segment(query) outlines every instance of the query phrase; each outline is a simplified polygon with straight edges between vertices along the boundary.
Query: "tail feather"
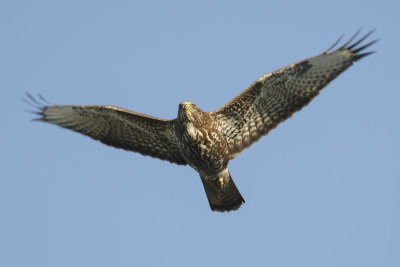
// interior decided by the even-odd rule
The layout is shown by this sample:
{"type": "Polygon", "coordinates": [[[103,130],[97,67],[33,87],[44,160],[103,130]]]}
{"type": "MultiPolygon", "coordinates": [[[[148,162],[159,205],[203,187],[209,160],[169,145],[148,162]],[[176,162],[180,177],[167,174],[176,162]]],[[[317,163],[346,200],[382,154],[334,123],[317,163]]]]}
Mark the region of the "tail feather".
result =
{"type": "Polygon", "coordinates": [[[217,180],[213,180],[205,179],[201,177],[203,184],[210,206],[213,211],[223,212],[226,211],[237,210],[245,201],[241,195],[235,184],[229,174],[229,181],[224,183],[223,187],[221,188],[218,183],[217,180]]]}

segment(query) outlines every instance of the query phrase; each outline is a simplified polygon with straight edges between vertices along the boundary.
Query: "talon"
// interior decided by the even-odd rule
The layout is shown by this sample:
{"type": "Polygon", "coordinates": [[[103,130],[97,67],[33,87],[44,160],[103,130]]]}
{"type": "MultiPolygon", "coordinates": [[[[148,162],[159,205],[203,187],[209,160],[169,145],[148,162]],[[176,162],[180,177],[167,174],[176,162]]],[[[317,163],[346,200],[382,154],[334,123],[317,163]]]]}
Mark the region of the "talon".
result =
{"type": "Polygon", "coordinates": [[[222,177],[219,177],[220,188],[223,189],[224,185],[224,181],[222,177]]]}

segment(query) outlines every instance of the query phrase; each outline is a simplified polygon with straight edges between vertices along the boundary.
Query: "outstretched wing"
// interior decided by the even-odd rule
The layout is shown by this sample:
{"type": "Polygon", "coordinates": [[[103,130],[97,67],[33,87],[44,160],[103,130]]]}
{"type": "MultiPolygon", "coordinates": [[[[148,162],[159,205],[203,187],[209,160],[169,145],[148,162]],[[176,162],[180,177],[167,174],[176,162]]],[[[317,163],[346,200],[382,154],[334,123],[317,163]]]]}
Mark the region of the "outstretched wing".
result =
{"type": "Polygon", "coordinates": [[[112,106],[48,106],[44,105],[28,94],[27,95],[32,102],[40,110],[36,113],[41,116],[38,120],[48,122],[81,133],[110,146],[127,150],[169,161],[176,164],[186,165],[187,163],[181,155],[178,143],[175,137],[174,126],[174,120],[164,120],[133,112],[120,108],[112,106]]]}
{"type": "Polygon", "coordinates": [[[329,49],[325,52],[319,55],[281,69],[261,77],[247,89],[224,106],[211,113],[219,122],[221,132],[223,133],[228,143],[229,151],[232,158],[273,129],[281,122],[288,118],[295,112],[299,110],[306,105],[331,81],[355,62],[374,52],[359,53],[363,50],[376,42],[377,40],[372,41],[364,45],[359,46],[373,31],[368,33],[357,41],[353,43],[352,42],[359,32],[359,30],[348,42],[335,51],[329,51],[337,42],[329,49]]]}

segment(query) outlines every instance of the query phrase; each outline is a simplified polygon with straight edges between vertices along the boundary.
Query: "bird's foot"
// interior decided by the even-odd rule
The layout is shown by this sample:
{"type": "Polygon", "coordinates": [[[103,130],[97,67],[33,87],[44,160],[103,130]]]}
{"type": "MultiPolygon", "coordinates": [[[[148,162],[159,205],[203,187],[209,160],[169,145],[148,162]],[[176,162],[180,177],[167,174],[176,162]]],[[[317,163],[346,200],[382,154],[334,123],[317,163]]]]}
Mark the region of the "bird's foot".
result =
{"type": "Polygon", "coordinates": [[[222,177],[219,177],[219,185],[222,190],[224,186],[224,181],[222,177]]]}

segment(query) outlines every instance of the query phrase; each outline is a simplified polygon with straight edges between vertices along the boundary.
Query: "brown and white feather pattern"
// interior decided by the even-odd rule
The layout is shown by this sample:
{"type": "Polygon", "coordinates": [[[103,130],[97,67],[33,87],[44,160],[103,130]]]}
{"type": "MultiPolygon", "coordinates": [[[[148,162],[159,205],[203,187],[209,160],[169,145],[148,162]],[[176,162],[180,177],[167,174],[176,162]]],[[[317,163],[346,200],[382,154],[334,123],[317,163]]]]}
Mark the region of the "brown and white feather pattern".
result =
{"type": "Polygon", "coordinates": [[[224,134],[228,144],[230,154],[232,159],[239,153],[266,134],[272,129],[306,105],[331,81],[350,66],[355,61],[367,55],[371,54],[371,52],[360,54],[360,51],[376,42],[377,40],[371,42],[359,48],[354,47],[368,37],[372,32],[370,32],[354,44],[347,46],[347,44],[332,52],[325,52],[319,55],[262,76],[247,89],[235,98],[221,108],[214,112],[213,115],[220,124],[220,131],[224,134]]]}
{"type": "Polygon", "coordinates": [[[183,165],[188,164],[200,174],[211,209],[217,211],[231,211],[239,208],[244,201],[227,168],[229,161],[276,126],[306,105],[332,80],[359,59],[373,52],[359,53],[377,41],[376,40],[358,47],[372,32],[352,43],[357,34],[344,45],[335,51],[327,51],[319,55],[281,69],[261,77],[241,94],[219,109],[213,112],[204,112],[192,102],[182,102],[179,106],[177,120],[163,120],[111,106],[47,106],[28,95],[34,107],[39,109],[40,120],[55,124],[78,132],[115,147],[136,152],[183,165]]]}
{"type": "Polygon", "coordinates": [[[174,120],[164,120],[133,112],[120,108],[112,106],[53,106],[51,107],[44,107],[41,112],[42,117],[40,120],[52,123],[72,130],[88,136],[105,144],[130,151],[138,152],[142,154],[169,161],[177,164],[186,165],[186,161],[182,158],[173,128],[174,120]]]}

